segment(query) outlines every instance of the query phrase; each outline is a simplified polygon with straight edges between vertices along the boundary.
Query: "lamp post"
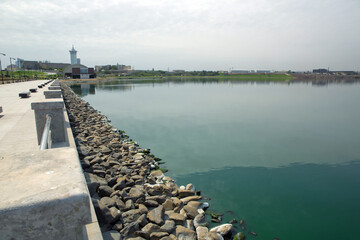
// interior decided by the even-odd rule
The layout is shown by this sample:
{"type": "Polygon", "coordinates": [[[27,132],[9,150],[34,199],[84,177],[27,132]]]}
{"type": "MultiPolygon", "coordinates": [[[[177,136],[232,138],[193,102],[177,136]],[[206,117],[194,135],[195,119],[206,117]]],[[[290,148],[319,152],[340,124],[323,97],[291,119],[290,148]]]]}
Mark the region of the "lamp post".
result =
{"type": "Polygon", "coordinates": [[[15,60],[15,58],[10,57],[10,60],[11,72],[13,83],[14,81],[14,76],[12,66],[12,60],[11,62],[12,59],[15,60]]]}
{"type": "MultiPolygon", "coordinates": [[[[2,70],[1,59],[0,57],[0,68],[2,80],[2,84],[4,84],[4,78],[2,70]]],[[[6,54],[2,53],[0,53],[0,55],[6,56],[6,54]]]]}

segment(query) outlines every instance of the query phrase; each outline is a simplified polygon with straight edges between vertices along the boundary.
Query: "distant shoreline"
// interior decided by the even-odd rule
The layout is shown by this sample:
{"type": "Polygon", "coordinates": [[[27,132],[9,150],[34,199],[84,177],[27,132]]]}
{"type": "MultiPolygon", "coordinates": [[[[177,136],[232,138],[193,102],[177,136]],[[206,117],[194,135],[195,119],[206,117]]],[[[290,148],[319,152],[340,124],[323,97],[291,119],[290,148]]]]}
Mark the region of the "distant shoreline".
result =
{"type": "Polygon", "coordinates": [[[193,79],[195,80],[208,79],[217,79],[221,81],[248,82],[260,82],[268,83],[272,82],[277,83],[283,83],[306,82],[311,82],[318,85],[325,85],[329,83],[349,83],[360,82],[360,75],[340,75],[318,74],[284,74],[269,73],[265,74],[244,74],[232,75],[210,76],[157,76],[135,77],[128,76],[124,77],[113,77],[115,76],[107,77],[101,77],[90,79],[66,79],[62,81],[71,82],[71,81],[78,82],[100,82],[108,80],[113,80],[136,81],[142,82],[153,81],[157,81],[161,82],[169,79],[177,81],[185,81],[193,79]]]}

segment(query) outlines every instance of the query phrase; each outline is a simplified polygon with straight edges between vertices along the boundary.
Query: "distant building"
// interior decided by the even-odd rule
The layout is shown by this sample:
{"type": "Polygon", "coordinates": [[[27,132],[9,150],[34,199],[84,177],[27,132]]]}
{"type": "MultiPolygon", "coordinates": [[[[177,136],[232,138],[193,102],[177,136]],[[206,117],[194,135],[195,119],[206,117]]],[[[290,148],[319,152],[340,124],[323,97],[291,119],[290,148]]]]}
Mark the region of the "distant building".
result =
{"type": "Polygon", "coordinates": [[[73,64],[77,64],[77,52],[74,48],[74,47],[73,45],[71,50],[69,50],[70,54],[70,61],[71,59],[70,63],[73,65],[73,64]]]}
{"type": "Polygon", "coordinates": [[[79,57],[78,59],[77,57],[77,64],[82,64],[79,62],[81,62],[79,57]]]}
{"type": "Polygon", "coordinates": [[[250,71],[248,70],[231,70],[230,73],[233,74],[243,74],[250,73],[250,71]]]}
{"type": "Polygon", "coordinates": [[[57,63],[43,62],[45,63],[40,62],[39,64],[40,64],[41,69],[63,69],[70,65],[71,64],[65,63],[57,63]]]}
{"type": "Polygon", "coordinates": [[[271,71],[269,70],[256,70],[256,73],[271,73],[271,71]]]}
{"type": "Polygon", "coordinates": [[[12,65],[8,65],[5,70],[8,71],[15,71],[22,70],[15,64],[10,64],[12,65]]]}
{"type": "Polygon", "coordinates": [[[329,73],[329,70],[327,69],[313,69],[313,73],[317,73],[322,74],[329,73]]]}
{"type": "Polygon", "coordinates": [[[83,79],[96,78],[96,74],[95,73],[94,68],[89,68],[84,65],[78,64],[72,64],[65,68],[64,71],[65,76],[70,78],[77,79],[83,79]]]}

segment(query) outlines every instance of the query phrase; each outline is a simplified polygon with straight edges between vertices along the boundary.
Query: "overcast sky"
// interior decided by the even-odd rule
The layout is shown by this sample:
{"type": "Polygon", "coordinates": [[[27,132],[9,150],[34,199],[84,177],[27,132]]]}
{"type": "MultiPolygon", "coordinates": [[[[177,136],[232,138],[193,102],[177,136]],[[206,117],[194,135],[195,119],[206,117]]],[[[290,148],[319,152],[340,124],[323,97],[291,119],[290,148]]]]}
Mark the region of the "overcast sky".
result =
{"type": "Polygon", "coordinates": [[[9,57],[31,60],[70,63],[69,51],[73,43],[82,63],[90,67],[97,65],[114,64],[118,63],[132,66],[136,69],[144,69],[227,70],[231,69],[309,70],[328,67],[333,70],[360,70],[360,0],[228,0],[224,1],[214,0],[73,0],[0,0],[0,52],[8,55],[6,57],[0,56],[4,66],[9,64],[9,57]]]}

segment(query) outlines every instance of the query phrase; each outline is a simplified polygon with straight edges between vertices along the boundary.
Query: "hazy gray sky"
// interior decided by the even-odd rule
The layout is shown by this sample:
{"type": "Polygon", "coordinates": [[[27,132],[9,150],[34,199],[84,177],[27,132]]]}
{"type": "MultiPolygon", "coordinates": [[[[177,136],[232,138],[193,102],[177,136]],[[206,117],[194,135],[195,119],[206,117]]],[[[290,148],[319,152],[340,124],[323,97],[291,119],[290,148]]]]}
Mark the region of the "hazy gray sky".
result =
{"type": "Polygon", "coordinates": [[[230,0],[224,1],[214,0],[56,0],[0,0],[0,52],[7,53],[6,57],[0,56],[4,66],[9,64],[9,56],[29,60],[48,60],[52,62],[70,62],[69,49],[74,45],[83,64],[90,66],[106,64],[124,64],[133,66],[137,69],[153,69],[218,70],[239,69],[310,70],[314,68],[328,68],[335,70],[360,70],[360,0],[230,0]]]}

